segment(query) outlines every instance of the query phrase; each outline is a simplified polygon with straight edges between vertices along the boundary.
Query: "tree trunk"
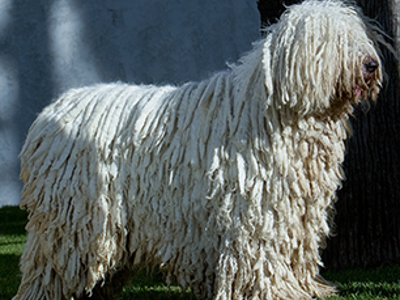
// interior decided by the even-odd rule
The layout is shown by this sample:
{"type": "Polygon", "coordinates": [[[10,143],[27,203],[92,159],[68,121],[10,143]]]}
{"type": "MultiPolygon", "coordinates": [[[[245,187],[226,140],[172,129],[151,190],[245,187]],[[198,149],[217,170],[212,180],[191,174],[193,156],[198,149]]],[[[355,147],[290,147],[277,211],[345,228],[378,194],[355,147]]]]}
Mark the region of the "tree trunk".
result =
{"type": "Polygon", "coordinates": [[[261,23],[262,27],[264,27],[274,23],[278,20],[281,14],[285,11],[285,7],[290,6],[290,5],[302,2],[301,0],[288,0],[284,1],[280,0],[260,0],[256,3],[258,3],[258,10],[260,11],[261,23]]]}
{"type": "MultiPolygon", "coordinates": [[[[387,75],[382,89],[376,104],[372,103],[369,112],[365,113],[358,109],[352,122],[354,132],[352,137],[347,144],[347,152],[344,167],[347,179],[344,183],[343,188],[338,192],[339,200],[336,206],[337,214],[335,218],[335,236],[329,239],[327,248],[323,254],[324,263],[329,268],[372,267],[400,260],[400,127],[399,90],[400,86],[396,60],[391,52],[385,47],[381,47],[384,69],[387,75]]],[[[382,28],[389,36],[393,36],[393,17],[390,13],[394,11],[391,0],[359,0],[358,3],[366,15],[378,21],[382,28]]],[[[263,25],[273,23],[284,9],[281,0],[260,0],[258,4],[263,25]]],[[[297,2],[302,1],[285,1],[286,4],[297,2]]]]}

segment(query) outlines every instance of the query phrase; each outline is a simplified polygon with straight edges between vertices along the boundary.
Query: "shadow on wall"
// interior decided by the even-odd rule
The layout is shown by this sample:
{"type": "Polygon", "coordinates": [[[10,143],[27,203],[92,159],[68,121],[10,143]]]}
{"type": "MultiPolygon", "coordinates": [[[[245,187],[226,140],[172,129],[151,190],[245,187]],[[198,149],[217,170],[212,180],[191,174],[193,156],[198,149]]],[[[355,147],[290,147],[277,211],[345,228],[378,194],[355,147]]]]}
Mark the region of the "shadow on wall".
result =
{"type": "Polygon", "coordinates": [[[124,0],[40,0],[29,3],[23,0],[1,0],[0,6],[0,205],[18,205],[21,185],[18,179],[19,169],[18,155],[30,124],[45,105],[66,89],[100,82],[123,81],[142,83],[180,83],[190,80],[200,80],[219,70],[224,69],[226,61],[235,62],[240,54],[251,49],[251,42],[259,38],[259,18],[256,1],[245,0],[202,1],[124,0]]]}

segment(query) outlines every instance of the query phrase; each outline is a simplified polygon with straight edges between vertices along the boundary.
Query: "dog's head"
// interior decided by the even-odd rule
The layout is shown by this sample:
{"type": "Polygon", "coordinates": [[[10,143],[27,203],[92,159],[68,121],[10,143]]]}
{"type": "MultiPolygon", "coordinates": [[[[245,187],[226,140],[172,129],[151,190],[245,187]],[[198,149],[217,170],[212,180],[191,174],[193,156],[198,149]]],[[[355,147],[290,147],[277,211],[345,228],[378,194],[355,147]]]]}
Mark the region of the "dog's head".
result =
{"type": "Polygon", "coordinates": [[[281,109],[288,109],[301,115],[309,114],[345,116],[352,111],[352,105],[368,98],[376,99],[382,79],[381,61],[375,48],[377,36],[357,9],[337,0],[325,1],[310,0],[291,7],[283,14],[278,23],[270,28],[270,33],[266,40],[264,52],[264,67],[266,71],[266,84],[268,89],[273,91],[275,105],[281,109]]]}

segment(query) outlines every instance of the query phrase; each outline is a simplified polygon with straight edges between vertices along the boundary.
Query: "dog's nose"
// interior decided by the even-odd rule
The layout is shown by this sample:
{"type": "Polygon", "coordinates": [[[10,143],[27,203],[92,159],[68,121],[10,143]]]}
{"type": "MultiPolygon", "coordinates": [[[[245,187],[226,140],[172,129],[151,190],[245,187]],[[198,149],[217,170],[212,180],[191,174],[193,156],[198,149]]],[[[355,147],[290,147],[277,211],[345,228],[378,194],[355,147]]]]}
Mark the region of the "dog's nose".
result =
{"type": "Polygon", "coordinates": [[[365,68],[367,72],[372,73],[377,69],[379,65],[377,61],[373,59],[372,58],[369,62],[364,64],[365,68]]]}

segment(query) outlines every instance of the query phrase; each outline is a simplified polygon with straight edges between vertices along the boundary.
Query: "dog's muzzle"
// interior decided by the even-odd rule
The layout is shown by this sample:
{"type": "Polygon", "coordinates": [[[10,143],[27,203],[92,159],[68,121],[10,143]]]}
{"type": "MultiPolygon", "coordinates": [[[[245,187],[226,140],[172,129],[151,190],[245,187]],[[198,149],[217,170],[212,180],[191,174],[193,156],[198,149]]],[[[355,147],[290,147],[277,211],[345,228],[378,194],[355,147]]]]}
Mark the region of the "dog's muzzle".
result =
{"type": "Polygon", "coordinates": [[[360,100],[365,100],[369,98],[375,100],[377,95],[379,92],[380,72],[379,67],[380,69],[380,64],[378,59],[374,58],[373,56],[367,55],[362,61],[361,72],[360,77],[358,77],[355,88],[354,99],[356,104],[360,100]]]}

